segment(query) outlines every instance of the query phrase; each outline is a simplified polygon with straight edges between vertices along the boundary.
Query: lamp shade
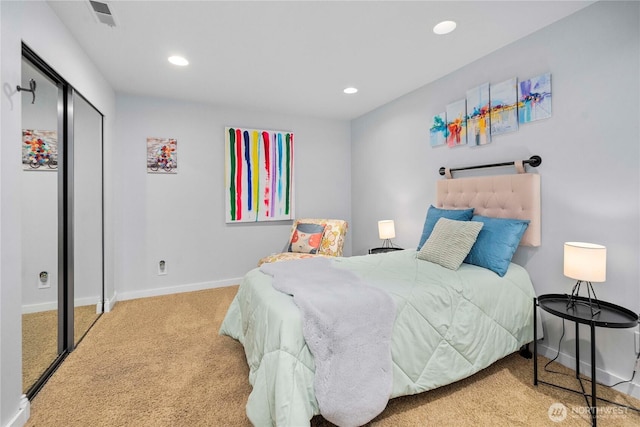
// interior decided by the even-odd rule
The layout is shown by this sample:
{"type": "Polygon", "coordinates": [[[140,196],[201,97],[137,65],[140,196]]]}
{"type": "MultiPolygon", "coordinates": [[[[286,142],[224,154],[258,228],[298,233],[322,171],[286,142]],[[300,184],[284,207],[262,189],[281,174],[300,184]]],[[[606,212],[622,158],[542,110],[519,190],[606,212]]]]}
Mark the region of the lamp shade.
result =
{"type": "Polygon", "coordinates": [[[601,245],[581,242],[566,242],[564,245],[564,275],[577,280],[592,282],[604,282],[606,279],[606,247],[601,245]]]}
{"type": "Polygon", "coordinates": [[[393,220],[382,220],[378,222],[379,238],[383,240],[386,239],[390,239],[395,238],[395,229],[393,220]]]}

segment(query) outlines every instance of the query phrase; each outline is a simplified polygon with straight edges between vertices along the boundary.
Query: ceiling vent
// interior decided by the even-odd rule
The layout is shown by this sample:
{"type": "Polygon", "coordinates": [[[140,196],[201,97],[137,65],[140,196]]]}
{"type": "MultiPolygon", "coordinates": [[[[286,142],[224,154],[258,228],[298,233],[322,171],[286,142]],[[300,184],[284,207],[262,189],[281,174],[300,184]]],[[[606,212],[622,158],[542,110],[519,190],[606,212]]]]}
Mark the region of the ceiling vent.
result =
{"type": "Polygon", "coordinates": [[[92,0],[88,0],[99,22],[110,26],[111,27],[115,27],[116,25],[115,21],[109,7],[107,3],[92,0]]]}

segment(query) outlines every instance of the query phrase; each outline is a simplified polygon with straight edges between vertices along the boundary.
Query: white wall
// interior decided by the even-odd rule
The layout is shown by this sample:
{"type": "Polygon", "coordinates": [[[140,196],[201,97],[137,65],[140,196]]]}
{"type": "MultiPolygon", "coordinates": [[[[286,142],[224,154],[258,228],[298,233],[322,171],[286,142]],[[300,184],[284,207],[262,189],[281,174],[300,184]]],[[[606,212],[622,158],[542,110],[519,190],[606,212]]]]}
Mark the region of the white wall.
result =
{"type": "MultiPolygon", "coordinates": [[[[155,98],[117,94],[116,187],[119,203],[116,208],[117,236],[116,246],[118,250],[115,266],[118,300],[239,283],[240,278],[256,265],[261,257],[281,251],[288,237],[291,221],[225,224],[224,157],[224,127],[231,126],[263,129],[292,130],[295,135],[295,211],[297,217],[323,217],[351,220],[350,166],[350,124],[346,121],[323,120],[155,98]],[[148,174],[146,170],[146,137],[176,138],[177,143],[178,174],[148,174]],[[161,260],[166,260],[168,275],[159,276],[157,264],[161,260]]],[[[345,244],[345,254],[351,254],[349,234],[345,244]]]]}
{"type": "MultiPolygon", "coordinates": [[[[538,294],[570,292],[573,281],[563,276],[563,242],[576,240],[605,244],[608,249],[607,283],[594,285],[599,298],[624,306],[636,312],[640,311],[640,295],[638,263],[640,248],[639,100],[640,4],[636,2],[599,2],[487,56],[441,79],[352,121],[352,193],[359,195],[352,208],[353,254],[364,254],[367,248],[377,246],[376,220],[395,219],[397,244],[409,248],[417,246],[428,205],[435,201],[435,184],[440,166],[451,167],[525,159],[534,154],[542,155],[543,163],[536,171],[542,178],[542,247],[518,250],[514,261],[528,268],[538,294]],[[448,103],[464,97],[467,90],[485,82],[497,83],[512,77],[529,78],[545,72],[552,72],[553,118],[520,126],[519,132],[495,137],[491,145],[480,147],[430,148],[429,131],[432,116],[442,111],[448,103]]],[[[634,367],[633,329],[623,330],[598,329],[597,366],[619,379],[629,379],[634,367]]],[[[548,353],[557,350],[561,321],[545,315],[548,353]]],[[[570,363],[574,352],[573,327],[569,327],[562,348],[565,363],[570,363]]],[[[582,354],[589,360],[587,337],[582,354]]]]}
{"type": "MultiPolygon", "coordinates": [[[[0,80],[2,87],[0,110],[1,135],[0,156],[0,365],[0,425],[20,425],[28,413],[20,410],[20,399],[22,394],[21,371],[21,292],[20,193],[22,174],[20,161],[21,121],[21,96],[15,89],[21,78],[21,39],[25,42],[52,67],[105,114],[105,146],[112,146],[115,103],[114,92],[47,4],[43,1],[27,2],[0,1],[0,35],[1,49],[0,80]]],[[[107,174],[106,181],[107,216],[106,223],[106,258],[107,268],[106,287],[107,295],[113,294],[112,268],[113,240],[109,238],[113,233],[109,207],[113,200],[110,183],[110,167],[111,156],[109,151],[105,157],[107,174]]]]}

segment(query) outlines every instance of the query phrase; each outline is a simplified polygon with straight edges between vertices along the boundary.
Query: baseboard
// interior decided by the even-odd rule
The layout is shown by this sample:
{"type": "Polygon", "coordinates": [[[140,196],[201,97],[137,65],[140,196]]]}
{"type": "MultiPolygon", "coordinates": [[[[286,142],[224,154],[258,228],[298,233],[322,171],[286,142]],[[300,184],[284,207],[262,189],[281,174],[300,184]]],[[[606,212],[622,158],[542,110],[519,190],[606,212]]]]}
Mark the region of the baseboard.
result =
{"type": "Polygon", "coordinates": [[[117,294],[115,291],[111,298],[106,298],[104,302],[104,312],[107,313],[111,311],[114,307],[117,301],[117,294]]]}
{"type": "MultiPolygon", "coordinates": [[[[164,295],[223,287],[240,283],[243,278],[233,278],[219,281],[204,282],[145,290],[116,293],[110,298],[105,299],[104,304],[104,312],[110,312],[118,301],[120,301],[164,295]]],[[[57,302],[49,302],[47,303],[34,304],[22,306],[22,314],[34,313],[44,311],[54,310],[57,309],[57,302]]],[[[76,306],[92,305],[96,303],[93,298],[86,298],[74,301],[76,306]]],[[[99,310],[100,303],[97,303],[97,312],[99,310]]]]}
{"type": "Polygon", "coordinates": [[[234,278],[217,281],[203,282],[183,285],[179,285],[167,287],[136,291],[122,292],[117,295],[117,300],[121,301],[158,296],[187,292],[196,291],[228,286],[241,283],[242,278],[234,278]]]}
{"type": "MultiPolygon", "coordinates": [[[[54,310],[58,310],[58,304],[57,300],[55,301],[25,305],[22,306],[22,314],[28,314],[54,310]]],[[[94,297],[85,297],[87,298],[76,299],[73,306],[78,307],[90,305],[99,304],[94,297]]]]}
{"type": "MultiPolygon", "coordinates": [[[[551,359],[555,358],[557,354],[558,356],[556,361],[565,366],[575,370],[576,360],[574,356],[566,353],[561,352],[558,354],[558,350],[554,349],[542,344],[538,344],[538,354],[551,359]]],[[[621,378],[606,371],[600,368],[596,367],[597,382],[601,384],[615,384],[619,382],[628,380],[628,378],[621,378]]],[[[638,384],[631,382],[614,387],[614,389],[620,392],[631,396],[640,399],[640,384],[638,384]]],[[[580,365],[580,372],[587,377],[591,377],[591,364],[581,360],[580,365]]]]}
{"type": "Polygon", "coordinates": [[[30,403],[26,396],[27,395],[22,395],[20,401],[18,411],[14,417],[6,424],[6,427],[23,427],[27,422],[30,416],[30,403]]]}

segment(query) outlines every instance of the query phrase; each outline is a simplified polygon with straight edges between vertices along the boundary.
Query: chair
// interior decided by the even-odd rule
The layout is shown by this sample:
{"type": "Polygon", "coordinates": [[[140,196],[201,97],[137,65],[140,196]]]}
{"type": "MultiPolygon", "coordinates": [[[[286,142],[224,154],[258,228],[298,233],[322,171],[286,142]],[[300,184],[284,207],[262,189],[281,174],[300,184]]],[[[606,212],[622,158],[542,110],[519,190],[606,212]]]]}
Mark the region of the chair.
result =
{"type": "Polygon", "coordinates": [[[258,267],[264,263],[315,257],[321,256],[330,257],[342,256],[343,252],[344,239],[348,229],[348,224],[345,220],[329,219],[304,218],[295,220],[292,226],[289,239],[287,245],[287,249],[290,248],[290,243],[299,224],[308,224],[325,225],[324,230],[322,234],[322,238],[317,253],[283,252],[269,255],[259,260],[258,267]]]}

